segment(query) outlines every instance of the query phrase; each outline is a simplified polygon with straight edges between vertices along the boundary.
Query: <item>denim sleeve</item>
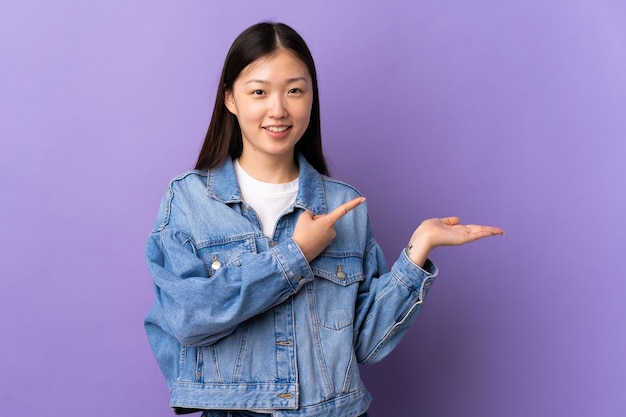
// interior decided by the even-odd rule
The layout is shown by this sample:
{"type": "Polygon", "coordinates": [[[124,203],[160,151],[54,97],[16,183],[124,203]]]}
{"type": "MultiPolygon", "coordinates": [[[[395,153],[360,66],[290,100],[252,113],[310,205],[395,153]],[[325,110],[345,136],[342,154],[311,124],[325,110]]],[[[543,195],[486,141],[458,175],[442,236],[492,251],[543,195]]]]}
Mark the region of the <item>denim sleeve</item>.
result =
{"type": "Polygon", "coordinates": [[[422,269],[410,260],[404,250],[388,273],[382,251],[377,243],[371,239],[364,258],[364,270],[366,277],[359,290],[356,307],[354,346],[358,361],[363,364],[372,364],[381,360],[394,349],[408,330],[419,312],[433,282],[438,272],[436,267],[429,259],[422,269]]]}
{"type": "Polygon", "coordinates": [[[265,252],[244,254],[239,265],[224,266],[209,278],[203,261],[197,256],[190,238],[179,230],[165,228],[150,234],[146,249],[146,259],[153,278],[156,296],[155,304],[146,320],[157,325],[184,345],[209,345],[228,335],[242,322],[284,301],[313,279],[313,274],[297,244],[291,238],[265,252]]]}

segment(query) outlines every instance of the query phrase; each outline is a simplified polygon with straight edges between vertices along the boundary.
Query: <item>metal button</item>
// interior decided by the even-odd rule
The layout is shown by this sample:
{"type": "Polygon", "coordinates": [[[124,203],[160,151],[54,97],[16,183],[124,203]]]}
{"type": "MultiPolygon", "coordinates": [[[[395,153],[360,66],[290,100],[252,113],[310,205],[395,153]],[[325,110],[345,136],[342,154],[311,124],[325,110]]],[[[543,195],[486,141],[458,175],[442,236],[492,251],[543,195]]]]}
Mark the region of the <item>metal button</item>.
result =
{"type": "Polygon", "coordinates": [[[341,265],[338,265],[336,276],[341,279],[345,279],[346,278],[346,274],[343,272],[342,267],[341,265]]]}
{"type": "Polygon", "coordinates": [[[213,258],[213,261],[211,266],[213,270],[218,270],[222,265],[220,261],[218,259],[217,255],[215,254],[213,258]]]}

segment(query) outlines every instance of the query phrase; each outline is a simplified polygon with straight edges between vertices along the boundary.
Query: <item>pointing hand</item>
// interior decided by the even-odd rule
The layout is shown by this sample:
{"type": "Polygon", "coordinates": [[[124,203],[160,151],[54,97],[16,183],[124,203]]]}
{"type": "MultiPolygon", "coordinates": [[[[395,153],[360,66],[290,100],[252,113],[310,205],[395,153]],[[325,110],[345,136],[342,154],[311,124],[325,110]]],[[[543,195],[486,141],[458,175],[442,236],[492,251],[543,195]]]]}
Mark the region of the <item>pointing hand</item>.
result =
{"type": "Polygon", "coordinates": [[[309,262],[319,255],[330,243],[336,237],[334,226],[337,221],[353,209],[365,201],[365,197],[359,197],[341,205],[329,213],[324,215],[314,215],[311,211],[306,211],[301,214],[297,222],[294,230],[293,239],[298,245],[309,262]]]}

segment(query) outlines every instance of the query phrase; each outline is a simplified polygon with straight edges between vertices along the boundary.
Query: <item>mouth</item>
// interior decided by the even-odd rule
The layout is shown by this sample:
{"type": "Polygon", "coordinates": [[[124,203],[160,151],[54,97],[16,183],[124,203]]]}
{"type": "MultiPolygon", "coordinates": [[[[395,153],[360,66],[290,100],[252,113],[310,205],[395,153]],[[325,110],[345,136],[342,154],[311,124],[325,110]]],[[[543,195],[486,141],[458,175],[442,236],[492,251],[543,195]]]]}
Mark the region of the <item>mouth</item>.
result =
{"type": "Polygon", "coordinates": [[[274,133],[281,133],[289,129],[292,126],[283,125],[279,125],[281,126],[264,126],[263,129],[267,130],[274,133]]]}

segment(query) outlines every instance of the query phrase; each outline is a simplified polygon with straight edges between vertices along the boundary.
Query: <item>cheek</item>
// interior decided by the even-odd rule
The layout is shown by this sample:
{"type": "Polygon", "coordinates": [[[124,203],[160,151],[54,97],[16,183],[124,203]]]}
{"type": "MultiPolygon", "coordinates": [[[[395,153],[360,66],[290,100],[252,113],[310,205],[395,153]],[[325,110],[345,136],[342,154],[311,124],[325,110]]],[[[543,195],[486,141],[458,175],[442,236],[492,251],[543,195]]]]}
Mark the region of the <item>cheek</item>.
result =
{"type": "Polygon", "coordinates": [[[298,108],[294,110],[293,116],[307,125],[308,125],[311,115],[312,106],[309,104],[306,105],[298,106],[298,108]]]}
{"type": "Polygon", "coordinates": [[[264,117],[265,111],[263,107],[256,103],[246,103],[246,105],[238,107],[238,112],[237,117],[240,123],[252,123],[260,121],[264,117]]]}

